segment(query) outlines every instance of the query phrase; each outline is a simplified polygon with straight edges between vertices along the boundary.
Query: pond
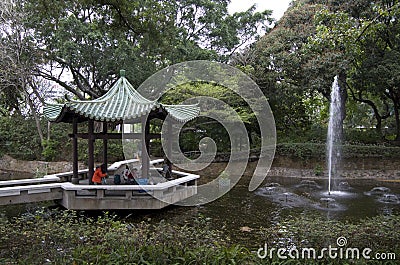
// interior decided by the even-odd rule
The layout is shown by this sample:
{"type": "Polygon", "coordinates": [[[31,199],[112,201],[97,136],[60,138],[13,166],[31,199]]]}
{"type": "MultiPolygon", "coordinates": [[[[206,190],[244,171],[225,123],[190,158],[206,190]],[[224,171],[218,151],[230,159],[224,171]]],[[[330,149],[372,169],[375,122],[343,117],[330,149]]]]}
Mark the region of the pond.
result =
{"type": "MultiPolygon", "coordinates": [[[[400,214],[400,202],[396,199],[400,198],[400,182],[386,182],[369,179],[347,179],[341,183],[341,192],[328,195],[326,191],[327,183],[326,179],[303,180],[295,177],[268,177],[261,187],[252,193],[248,191],[249,176],[242,178],[236,186],[227,194],[215,201],[205,205],[194,207],[184,207],[170,206],[158,211],[116,211],[119,217],[134,223],[142,221],[158,223],[163,219],[175,224],[189,224],[200,215],[210,221],[212,227],[223,232],[226,239],[233,243],[239,243],[248,247],[256,247],[262,244],[256,234],[259,228],[266,227],[279,223],[284,219],[302,215],[318,216],[323,218],[354,222],[369,217],[380,215],[389,215],[400,214]]],[[[35,210],[35,204],[28,205],[1,207],[0,211],[9,216],[17,215],[27,211],[35,210]]],[[[90,214],[99,214],[92,211],[90,214]]],[[[48,207],[55,207],[53,204],[48,207]]]]}
{"type": "Polygon", "coordinates": [[[261,227],[266,227],[279,222],[285,218],[289,218],[303,214],[310,215],[316,215],[328,219],[356,222],[361,219],[378,215],[387,215],[400,214],[400,201],[382,201],[380,194],[367,194],[373,187],[384,186],[390,189],[390,194],[395,194],[396,198],[400,198],[400,183],[384,182],[373,180],[347,180],[348,189],[338,194],[326,195],[327,180],[322,179],[314,180],[318,187],[312,187],[304,186],[301,179],[290,177],[269,177],[261,187],[252,193],[248,191],[248,179],[244,178],[227,194],[215,201],[205,205],[196,207],[179,207],[171,206],[157,212],[135,212],[135,214],[125,212],[120,214],[127,214],[132,222],[145,221],[158,222],[163,219],[167,219],[174,223],[186,224],[196,216],[200,215],[211,220],[212,226],[216,229],[224,231],[226,235],[232,242],[239,243],[249,247],[256,247],[261,245],[253,231],[261,227]],[[269,192],[270,186],[278,186],[278,192],[269,192]],[[333,202],[326,202],[323,198],[332,198],[333,202]]]}

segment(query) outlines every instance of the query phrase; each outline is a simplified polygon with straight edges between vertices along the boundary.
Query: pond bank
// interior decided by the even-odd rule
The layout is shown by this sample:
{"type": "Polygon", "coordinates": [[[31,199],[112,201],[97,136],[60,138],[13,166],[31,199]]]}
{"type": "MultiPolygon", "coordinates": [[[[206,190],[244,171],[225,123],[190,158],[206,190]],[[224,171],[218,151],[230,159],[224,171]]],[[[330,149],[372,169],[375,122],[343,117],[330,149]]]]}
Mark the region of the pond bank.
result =
{"type": "MultiPolygon", "coordinates": [[[[15,159],[8,155],[4,155],[4,156],[0,158],[0,180],[21,179],[27,178],[31,178],[37,176],[39,177],[48,174],[52,174],[56,173],[72,171],[72,163],[67,161],[54,162],[38,161],[31,161],[21,160],[15,159]]],[[[85,165],[80,164],[79,168],[83,169],[85,165]]]]}
{"type": "MultiPolygon", "coordinates": [[[[396,159],[369,157],[364,158],[349,158],[344,161],[342,165],[343,169],[341,175],[345,178],[396,180],[400,180],[400,161],[396,159]]],[[[72,171],[72,163],[67,161],[56,162],[34,161],[30,161],[18,160],[6,155],[0,159],[0,180],[28,178],[40,175],[72,171]]],[[[272,177],[279,176],[303,178],[323,178],[327,175],[325,162],[317,159],[300,159],[287,156],[275,156],[273,163],[268,175],[272,177]]],[[[227,164],[226,162],[211,163],[212,164],[200,172],[201,177],[217,176],[223,171],[227,164]]],[[[246,176],[252,176],[258,161],[251,161],[248,165],[244,174],[246,176]]],[[[83,163],[79,165],[81,169],[86,168],[83,163]]]]}
{"type": "MultiPolygon", "coordinates": [[[[354,179],[372,179],[395,180],[400,179],[400,161],[397,159],[392,159],[372,157],[366,157],[362,158],[348,158],[342,161],[342,170],[340,174],[343,178],[354,179]]],[[[277,156],[274,160],[273,165],[268,175],[269,176],[283,176],[290,177],[313,178],[325,178],[328,174],[325,161],[315,159],[313,160],[304,160],[296,159],[285,156],[277,156]]]]}

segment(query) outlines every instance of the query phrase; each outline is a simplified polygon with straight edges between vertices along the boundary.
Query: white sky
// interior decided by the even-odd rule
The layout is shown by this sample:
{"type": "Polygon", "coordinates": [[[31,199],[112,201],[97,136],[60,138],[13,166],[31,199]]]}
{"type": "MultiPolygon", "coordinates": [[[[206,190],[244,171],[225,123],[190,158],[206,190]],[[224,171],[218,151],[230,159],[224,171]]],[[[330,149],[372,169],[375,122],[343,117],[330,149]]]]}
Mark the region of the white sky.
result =
{"type": "Polygon", "coordinates": [[[254,4],[256,4],[256,11],[273,10],[272,17],[276,19],[277,20],[279,20],[283,14],[287,9],[289,5],[292,0],[231,0],[231,2],[228,6],[228,11],[231,13],[245,11],[249,8],[254,4]]]}

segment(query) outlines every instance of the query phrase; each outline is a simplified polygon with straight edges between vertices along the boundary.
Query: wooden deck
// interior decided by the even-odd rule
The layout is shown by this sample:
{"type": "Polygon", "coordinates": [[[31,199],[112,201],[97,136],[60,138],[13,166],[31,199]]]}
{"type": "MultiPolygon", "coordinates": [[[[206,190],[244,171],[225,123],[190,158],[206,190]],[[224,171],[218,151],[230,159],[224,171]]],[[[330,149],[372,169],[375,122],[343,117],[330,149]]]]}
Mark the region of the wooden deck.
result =
{"type": "MultiPolygon", "coordinates": [[[[151,185],[96,185],[74,184],[64,181],[72,176],[72,172],[60,173],[46,176],[42,178],[5,181],[0,181],[0,205],[5,205],[45,201],[55,201],[68,209],[81,210],[133,209],[159,209],[186,199],[197,194],[197,185],[198,175],[191,174],[177,171],[173,171],[173,174],[178,177],[170,182],[160,177],[151,177],[155,184],[151,185]]],[[[128,164],[138,162],[135,160],[128,160],[116,163],[109,167],[109,172],[117,173],[128,164]]],[[[83,178],[88,171],[82,169],[81,175],[83,178]]],[[[162,162],[159,160],[154,160],[151,164],[156,164],[162,162]]],[[[160,168],[153,168],[153,176],[156,170],[160,170],[160,168]]]]}

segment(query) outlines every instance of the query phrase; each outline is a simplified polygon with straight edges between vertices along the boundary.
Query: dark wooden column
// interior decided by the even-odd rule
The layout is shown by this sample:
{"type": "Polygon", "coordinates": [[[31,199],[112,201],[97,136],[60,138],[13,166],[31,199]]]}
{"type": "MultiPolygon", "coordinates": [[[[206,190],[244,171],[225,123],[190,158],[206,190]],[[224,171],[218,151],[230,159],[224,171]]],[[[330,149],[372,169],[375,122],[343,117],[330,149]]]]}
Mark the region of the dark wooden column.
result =
{"type": "Polygon", "coordinates": [[[89,184],[93,184],[92,179],[92,177],[94,173],[94,122],[93,120],[89,120],[88,123],[88,172],[89,184]]]}
{"type": "Polygon", "coordinates": [[[171,159],[172,151],[172,119],[168,119],[164,120],[167,122],[167,127],[166,138],[163,139],[166,141],[166,156],[170,159],[171,159]]]}
{"type": "Polygon", "coordinates": [[[141,117],[141,139],[142,159],[142,177],[144,178],[148,178],[149,176],[149,170],[150,164],[149,157],[147,152],[148,148],[148,140],[149,140],[147,136],[149,128],[149,126],[147,123],[147,116],[145,115],[141,117]]]}
{"type": "Polygon", "coordinates": [[[79,183],[78,168],[78,138],[77,140],[78,127],[77,118],[73,118],[73,136],[72,140],[73,154],[73,176],[71,181],[73,184],[77,184],[79,183]]]}
{"type": "Polygon", "coordinates": [[[145,131],[145,136],[146,148],[146,152],[148,159],[149,157],[149,163],[150,161],[150,122],[148,119],[146,122],[145,131]]]}
{"type": "Polygon", "coordinates": [[[107,126],[107,122],[103,122],[103,132],[105,136],[105,138],[103,140],[103,162],[108,168],[108,139],[107,135],[108,131],[107,126]]]}
{"type": "Polygon", "coordinates": [[[166,161],[170,172],[172,177],[172,170],[173,170],[171,161],[172,155],[172,139],[173,141],[172,133],[173,119],[171,118],[167,120],[167,151],[166,149],[167,155],[167,161],[166,161]]]}

